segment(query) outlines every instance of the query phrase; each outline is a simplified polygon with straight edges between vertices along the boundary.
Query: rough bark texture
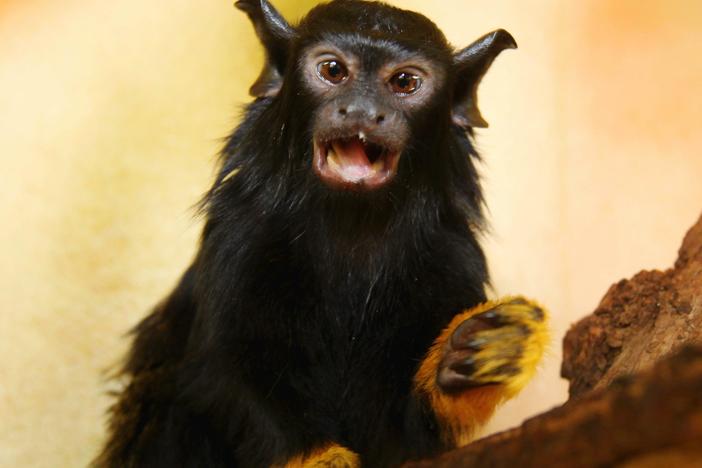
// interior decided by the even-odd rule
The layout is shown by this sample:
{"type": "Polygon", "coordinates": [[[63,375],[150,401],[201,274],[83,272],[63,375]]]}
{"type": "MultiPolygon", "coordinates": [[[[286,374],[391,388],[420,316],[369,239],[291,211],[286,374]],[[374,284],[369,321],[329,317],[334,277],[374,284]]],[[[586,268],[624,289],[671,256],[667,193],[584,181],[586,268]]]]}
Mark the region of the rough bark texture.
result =
{"type": "Polygon", "coordinates": [[[570,381],[570,397],[578,396],[591,389],[606,387],[616,376],[630,374],[649,367],[658,360],[685,343],[702,342],[702,217],[686,236],[674,268],[666,271],[643,271],[630,280],[623,280],[612,286],[594,313],[573,326],[564,339],[564,358],[562,366],[562,376],[570,381]]]}
{"type": "Polygon", "coordinates": [[[435,460],[407,465],[413,467],[610,467],[642,468],[655,467],[702,467],[702,217],[685,238],[674,268],[666,271],[646,271],[612,286],[594,313],[574,325],[565,337],[562,375],[570,381],[570,400],[562,406],[527,421],[520,427],[480,440],[435,460]]]}

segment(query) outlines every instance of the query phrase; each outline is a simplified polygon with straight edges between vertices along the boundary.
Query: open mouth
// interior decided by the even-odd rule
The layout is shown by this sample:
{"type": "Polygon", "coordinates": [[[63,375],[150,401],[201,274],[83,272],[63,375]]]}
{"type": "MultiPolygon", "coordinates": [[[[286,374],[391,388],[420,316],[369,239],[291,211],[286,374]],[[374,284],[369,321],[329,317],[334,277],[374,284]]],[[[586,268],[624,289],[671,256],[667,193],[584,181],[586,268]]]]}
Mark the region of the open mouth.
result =
{"type": "Polygon", "coordinates": [[[331,185],[338,186],[343,188],[372,189],[380,187],[390,181],[396,173],[399,157],[399,152],[390,149],[378,143],[369,141],[362,132],[351,137],[322,141],[315,139],[314,146],[314,169],[320,178],[331,185]]]}

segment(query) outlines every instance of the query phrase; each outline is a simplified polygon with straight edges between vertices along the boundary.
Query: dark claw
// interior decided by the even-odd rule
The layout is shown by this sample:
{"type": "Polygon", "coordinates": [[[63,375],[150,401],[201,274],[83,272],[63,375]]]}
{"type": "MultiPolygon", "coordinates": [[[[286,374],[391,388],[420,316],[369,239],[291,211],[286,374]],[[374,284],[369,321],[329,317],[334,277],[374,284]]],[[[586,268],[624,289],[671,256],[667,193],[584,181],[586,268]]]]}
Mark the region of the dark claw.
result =
{"type": "Polygon", "coordinates": [[[501,382],[496,381],[494,382],[482,380],[478,381],[472,378],[472,374],[465,375],[467,374],[460,373],[443,366],[437,376],[437,384],[444,392],[451,393],[456,393],[464,391],[468,389],[497,384],[501,382]]]}
{"type": "Polygon", "coordinates": [[[447,368],[442,368],[440,372],[438,373],[436,383],[445,392],[449,393],[461,391],[469,388],[471,384],[469,379],[462,375],[451,372],[447,368]]]}
{"type": "Polygon", "coordinates": [[[522,298],[517,298],[505,304],[510,305],[525,305],[530,307],[529,313],[533,320],[541,322],[545,319],[545,315],[544,310],[534,305],[529,303],[529,302],[522,298]]]}
{"type": "Polygon", "coordinates": [[[475,316],[476,318],[479,317],[489,321],[493,320],[497,318],[497,315],[493,308],[492,310],[487,311],[475,316]]]}
{"type": "Polygon", "coordinates": [[[451,393],[463,391],[469,388],[480,386],[480,384],[474,381],[468,376],[457,372],[447,367],[442,367],[437,376],[437,385],[445,392],[451,393]]]}
{"type": "Polygon", "coordinates": [[[491,310],[477,315],[466,320],[457,327],[451,337],[450,344],[453,349],[473,348],[472,343],[474,339],[474,335],[482,331],[499,327],[505,323],[494,310],[491,310]]]}
{"type": "Polygon", "coordinates": [[[472,356],[463,360],[450,364],[449,368],[454,371],[465,376],[473,375],[476,371],[476,361],[472,356]]]}
{"type": "Polygon", "coordinates": [[[501,374],[501,375],[506,376],[511,376],[509,377],[515,376],[522,372],[521,368],[511,365],[509,366],[504,366],[504,369],[500,368],[501,374]]]}
{"type": "Polygon", "coordinates": [[[530,312],[532,316],[532,317],[535,321],[542,322],[545,318],[545,314],[542,308],[534,307],[530,312]]]}
{"type": "Polygon", "coordinates": [[[483,375],[484,378],[495,377],[508,377],[516,375],[520,372],[520,369],[516,366],[512,364],[507,364],[497,368],[493,371],[483,375]]]}
{"type": "Polygon", "coordinates": [[[466,343],[466,348],[471,350],[478,351],[482,349],[485,345],[489,343],[489,340],[485,338],[474,338],[472,339],[466,343]]]}
{"type": "Polygon", "coordinates": [[[471,318],[471,320],[474,319],[480,320],[489,324],[489,328],[497,328],[504,325],[508,323],[504,315],[499,312],[499,309],[503,306],[501,305],[495,308],[483,313],[477,315],[471,318]]]}
{"type": "Polygon", "coordinates": [[[517,298],[513,300],[512,300],[506,304],[510,305],[529,305],[529,304],[525,299],[521,298],[517,298]]]}
{"type": "Polygon", "coordinates": [[[483,374],[479,377],[475,377],[476,369],[476,364],[474,359],[470,358],[463,361],[452,364],[448,367],[442,367],[437,377],[437,384],[446,392],[457,392],[488,385],[494,385],[502,383],[508,378],[516,375],[520,372],[520,368],[513,364],[506,364],[501,366],[489,373],[483,374]]]}

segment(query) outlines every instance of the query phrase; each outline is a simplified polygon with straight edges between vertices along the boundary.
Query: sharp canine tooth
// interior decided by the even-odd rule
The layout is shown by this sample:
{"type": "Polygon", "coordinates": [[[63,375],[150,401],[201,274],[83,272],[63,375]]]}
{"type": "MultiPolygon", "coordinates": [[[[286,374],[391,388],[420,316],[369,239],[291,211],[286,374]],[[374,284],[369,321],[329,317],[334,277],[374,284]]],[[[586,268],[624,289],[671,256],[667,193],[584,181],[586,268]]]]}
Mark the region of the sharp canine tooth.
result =
{"type": "Polygon", "coordinates": [[[339,172],[340,168],[340,166],[339,162],[337,158],[337,154],[331,148],[328,153],[327,160],[327,162],[330,168],[334,170],[335,172],[339,172]]]}
{"type": "Polygon", "coordinates": [[[327,153],[327,159],[328,161],[333,162],[338,165],[338,156],[334,149],[330,146],[327,153]]]}
{"type": "Polygon", "coordinates": [[[377,172],[381,171],[384,167],[384,162],[382,158],[378,158],[372,165],[372,167],[373,171],[377,172]]]}
{"type": "Polygon", "coordinates": [[[359,131],[359,132],[358,136],[361,141],[365,143],[366,139],[365,133],[363,131],[359,131]]]}

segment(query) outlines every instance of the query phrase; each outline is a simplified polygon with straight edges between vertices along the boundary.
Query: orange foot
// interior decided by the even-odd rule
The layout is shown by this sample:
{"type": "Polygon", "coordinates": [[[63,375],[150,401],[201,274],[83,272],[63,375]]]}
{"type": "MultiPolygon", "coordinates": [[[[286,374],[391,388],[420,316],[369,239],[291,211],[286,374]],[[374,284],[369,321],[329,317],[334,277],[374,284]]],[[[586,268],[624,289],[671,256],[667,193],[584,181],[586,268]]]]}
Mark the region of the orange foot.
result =
{"type": "Polygon", "coordinates": [[[298,456],[286,463],[284,468],[356,468],[360,467],[360,460],[358,455],[351,451],[339,445],[332,444],[314,451],[310,454],[298,456]]]}

